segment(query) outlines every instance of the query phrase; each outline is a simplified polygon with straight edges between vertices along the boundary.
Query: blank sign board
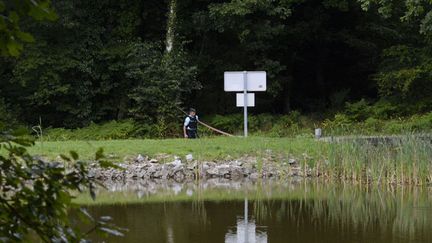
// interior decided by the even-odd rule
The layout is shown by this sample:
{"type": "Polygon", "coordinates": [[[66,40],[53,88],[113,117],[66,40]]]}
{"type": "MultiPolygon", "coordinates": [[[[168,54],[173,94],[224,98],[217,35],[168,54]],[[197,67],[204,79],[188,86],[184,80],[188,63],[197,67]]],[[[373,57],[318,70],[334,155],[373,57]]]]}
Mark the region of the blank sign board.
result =
{"type": "MultiPolygon", "coordinates": [[[[244,93],[237,93],[236,96],[236,106],[239,107],[244,107],[244,93]]],[[[255,94],[253,93],[248,93],[247,96],[247,106],[250,107],[254,107],[255,105],[255,94]]]]}
{"type": "MultiPolygon", "coordinates": [[[[224,91],[244,91],[244,72],[238,71],[233,72],[224,72],[224,91]]],[[[246,75],[247,79],[247,91],[266,91],[266,71],[248,71],[246,75]]]]}

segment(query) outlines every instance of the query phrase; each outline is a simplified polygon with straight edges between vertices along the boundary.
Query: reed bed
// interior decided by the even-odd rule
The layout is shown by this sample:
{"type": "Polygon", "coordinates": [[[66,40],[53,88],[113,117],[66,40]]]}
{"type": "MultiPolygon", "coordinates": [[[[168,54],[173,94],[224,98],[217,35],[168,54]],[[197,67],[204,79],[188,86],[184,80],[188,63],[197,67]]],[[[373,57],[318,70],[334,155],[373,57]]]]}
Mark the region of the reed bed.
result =
{"type": "Polygon", "coordinates": [[[326,154],[320,159],[309,162],[313,174],[317,174],[330,179],[337,180],[350,181],[369,184],[396,184],[427,185],[432,182],[432,147],[431,138],[415,135],[408,135],[400,137],[394,138],[390,140],[386,138],[377,138],[372,140],[358,139],[329,144],[326,150],[326,154]]]}
{"type": "Polygon", "coordinates": [[[318,230],[328,228],[337,228],[339,233],[350,232],[354,229],[361,234],[368,234],[379,229],[381,235],[391,235],[397,237],[402,234],[411,237],[420,235],[432,237],[430,229],[432,222],[430,215],[431,202],[431,189],[427,187],[409,187],[359,185],[355,186],[350,184],[326,185],[319,183],[308,183],[302,186],[297,187],[292,191],[293,197],[287,196],[288,200],[282,200],[278,198],[260,198],[254,204],[254,214],[259,223],[270,220],[283,221],[289,220],[313,226],[318,230]],[[297,193],[303,192],[303,196],[299,198],[297,193]]]}

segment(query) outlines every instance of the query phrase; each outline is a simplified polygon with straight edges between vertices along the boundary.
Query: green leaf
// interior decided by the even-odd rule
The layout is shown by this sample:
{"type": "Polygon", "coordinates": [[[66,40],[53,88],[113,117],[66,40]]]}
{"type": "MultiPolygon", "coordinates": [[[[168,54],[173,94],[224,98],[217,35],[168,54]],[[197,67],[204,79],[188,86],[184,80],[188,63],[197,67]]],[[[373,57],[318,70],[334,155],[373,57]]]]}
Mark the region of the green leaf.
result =
{"type": "Polygon", "coordinates": [[[112,217],[110,216],[101,216],[100,218],[100,222],[101,221],[105,222],[112,221],[112,217]]]}
{"type": "Polygon", "coordinates": [[[68,156],[61,154],[60,155],[60,156],[63,160],[67,161],[71,161],[71,160],[68,156]]]}
{"type": "Polygon", "coordinates": [[[103,158],[105,158],[104,153],[104,152],[103,148],[99,148],[95,155],[95,160],[99,160],[103,158]]]}
{"type": "Polygon", "coordinates": [[[0,18],[0,30],[5,30],[6,28],[7,27],[5,22],[3,18],[0,18]]]}
{"type": "Polygon", "coordinates": [[[103,168],[109,168],[122,169],[124,169],[119,166],[109,161],[103,160],[101,161],[99,161],[99,165],[103,168]]]}
{"type": "Polygon", "coordinates": [[[94,200],[96,199],[96,194],[94,190],[95,189],[93,184],[91,183],[89,183],[89,187],[88,185],[90,195],[93,201],[94,200]]]}
{"type": "Polygon", "coordinates": [[[5,5],[3,1],[0,1],[0,12],[3,12],[5,9],[5,5]]]}
{"type": "Polygon", "coordinates": [[[25,42],[33,42],[35,41],[33,36],[31,34],[19,31],[16,34],[17,37],[21,40],[25,42]]]}
{"type": "MultiPolygon", "coordinates": [[[[0,228],[0,241],[11,242],[23,242],[23,238],[30,231],[43,242],[50,242],[54,239],[60,238],[64,241],[81,242],[85,241],[78,228],[69,221],[68,210],[73,205],[72,198],[83,189],[88,189],[93,199],[96,197],[94,180],[89,177],[85,162],[77,161],[73,166],[66,168],[61,162],[46,162],[36,157],[30,156],[25,146],[17,145],[21,138],[15,136],[9,131],[1,131],[0,136],[0,146],[5,145],[7,152],[0,155],[0,168],[2,172],[0,176],[0,195],[7,195],[6,198],[0,196],[4,200],[0,200],[0,220],[3,224],[0,228]]],[[[84,218],[88,221],[95,224],[94,230],[118,236],[122,235],[119,228],[109,228],[116,226],[107,223],[111,218],[105,217],[96,220],[86,211],[81,208],[80,221],[84,218]]],[[[76,152],[70,151],[73,158],[78,159],[76,152]]],[[[65,160],[69,160],[68,156],[61,155],[65,160]]]]}
{"type": "Polygon", "coordinates": [[[14,129],[11,134],[16,137],[22,136],[29,135],[29,133],[27,129],[25,128],[16,128],[18,129],[14,129]]]}
{"type": "Polygon", "coordinates": [[[22,45],[15,41],[9,41],[7,44],[7,49],[10,55],[16,57],[17,55],[18,57],[20,53],[23,48],[22,45]]]}
{"type": "Polygon", "coordinates": [[[74,151],[71,151],[69,152],[71,156],[74,160],[78,160],[79,158],[79,157],[78,153],[74,151]]]}
{"type": "Polygon", "coordinates": [[[103,231],[111,235],[118,236],[124,236],[124,234],[119,231],[112,229],[104,227],[102,227],[98,228],[102,231],[103,231]]]}
{"type": "Polygon", "coordinates": [[[44,1],[46,2],[42,2],[36,5],[31,6],[29,13],[30,16],[39,21],[44,20],[49,20],[53,21],[57,19],[58,17],[52,9],[51,9],[49,1],[44,1]]]}
{"type": "Polygon", "coordinates": [[[87,209],[81,207],[80,209],[81,213],[87,217],[89,219],[93,221],[94,220],[92,216],[91,216],[87,210],[87,209]]]}
{"type": "Polygon", "coordinates": [[[20,19],[18,14],[16,13],[18,12],[12,11],[9,13],[9,18],[11,21],[12,22],[16,24],[19,22],[19,18],[20,19]]]}

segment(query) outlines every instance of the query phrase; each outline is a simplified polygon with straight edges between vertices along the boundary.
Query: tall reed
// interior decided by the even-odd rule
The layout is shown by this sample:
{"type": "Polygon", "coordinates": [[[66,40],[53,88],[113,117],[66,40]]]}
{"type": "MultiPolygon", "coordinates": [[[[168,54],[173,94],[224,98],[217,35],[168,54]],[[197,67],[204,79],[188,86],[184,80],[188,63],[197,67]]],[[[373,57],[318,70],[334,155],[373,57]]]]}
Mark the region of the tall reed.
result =
{"type": "Polygon", "coordinates": [[[320,163],[320,160],[316,160],[312,168],[317,170],[328,178],[333,179],[349,180],[354,182],[380,184],[386,183],[397,184],[403,184],[424,185],[432,182],[432,145],[430,137],[411,134],[405,136],[374,138],[352,138],[340,141],[335,143],[331,143],[322,158],[327,163],[320,163]]]}

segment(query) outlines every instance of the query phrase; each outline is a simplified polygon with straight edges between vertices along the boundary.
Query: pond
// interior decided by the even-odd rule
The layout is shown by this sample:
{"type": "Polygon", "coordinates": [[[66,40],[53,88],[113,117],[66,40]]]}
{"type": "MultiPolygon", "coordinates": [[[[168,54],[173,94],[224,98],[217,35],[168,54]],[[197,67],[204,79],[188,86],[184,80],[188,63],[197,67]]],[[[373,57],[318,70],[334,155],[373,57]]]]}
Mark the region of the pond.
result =
{"type": "Polygon", "coordinates": [[[183,183],[167,182],[149,182],[122,184],[112,184],[107,191],[101,189],[95,202],[89,201],[87,196],[80,196],[77,201],[86,205],[90,213],[100,216],[111,215],[117,225],[128,229],[124,237],[113,237],[104,240],[108,242],[165,242],[169,243],[204,242],[248,243],[275,242],[432,242],[432,189],[428,187],[379,187],[360,185],[333,184],[322,181],[297,181],[233,182],[222,180],[183,183]]]}

